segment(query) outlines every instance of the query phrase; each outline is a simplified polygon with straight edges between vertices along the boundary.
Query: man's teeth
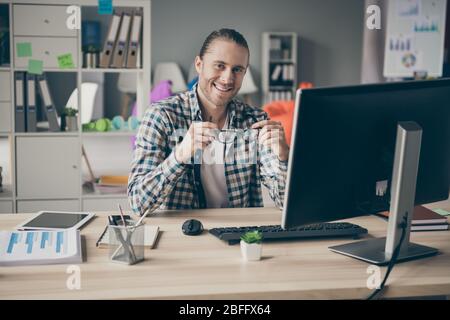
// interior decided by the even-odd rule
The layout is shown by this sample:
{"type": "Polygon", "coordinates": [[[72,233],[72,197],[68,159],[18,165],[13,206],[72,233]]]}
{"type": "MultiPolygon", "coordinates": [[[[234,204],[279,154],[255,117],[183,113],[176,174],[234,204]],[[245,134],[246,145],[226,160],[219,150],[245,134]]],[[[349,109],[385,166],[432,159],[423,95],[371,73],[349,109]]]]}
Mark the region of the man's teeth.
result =
{"type": "Polygon", "coordinates": [[[231,87],[229,88],[221,86],[215,83],[214,84],[215,88],[219,90],[219,91],[226,92],[230,91],[232,89],[231,87]]]}

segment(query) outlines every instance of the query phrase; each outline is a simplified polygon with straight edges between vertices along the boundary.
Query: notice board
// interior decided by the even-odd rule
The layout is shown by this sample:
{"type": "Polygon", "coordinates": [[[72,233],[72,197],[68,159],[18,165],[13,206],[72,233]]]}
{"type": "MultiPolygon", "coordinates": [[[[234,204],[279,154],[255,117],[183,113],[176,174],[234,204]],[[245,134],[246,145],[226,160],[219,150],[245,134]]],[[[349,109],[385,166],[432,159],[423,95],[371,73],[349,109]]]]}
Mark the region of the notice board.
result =
{"type": "Polygon", "coordinates": [[[441,77],[443,69],[447,0],[388,0],[388,13],[385,49],[384,77],[389,78],[404,78],[413,77],[415,71],[426,71],[429,77],[441,77]]]}

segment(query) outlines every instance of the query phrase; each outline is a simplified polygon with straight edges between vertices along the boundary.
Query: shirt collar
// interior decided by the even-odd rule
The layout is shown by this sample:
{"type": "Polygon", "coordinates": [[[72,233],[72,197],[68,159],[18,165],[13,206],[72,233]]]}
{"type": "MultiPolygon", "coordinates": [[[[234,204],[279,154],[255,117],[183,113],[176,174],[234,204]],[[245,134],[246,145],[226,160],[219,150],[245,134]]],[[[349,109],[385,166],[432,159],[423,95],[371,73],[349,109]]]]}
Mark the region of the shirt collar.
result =
{"type": "MultiPolygon", "coordinates": [[[[202,117],[197,91],[198,83],[193,86],[193,87],[188,93],[189,102],[191,113],[191,121],[205,121],[202,117]]],[[[240,102],[233,98],[229,103],[227,107],[228,108],[227,113],[228,111],[229,123],[229,129],[238,128],[238,123],[240,120],[241,114],[243,110],[243,106],[240,102]]]]}

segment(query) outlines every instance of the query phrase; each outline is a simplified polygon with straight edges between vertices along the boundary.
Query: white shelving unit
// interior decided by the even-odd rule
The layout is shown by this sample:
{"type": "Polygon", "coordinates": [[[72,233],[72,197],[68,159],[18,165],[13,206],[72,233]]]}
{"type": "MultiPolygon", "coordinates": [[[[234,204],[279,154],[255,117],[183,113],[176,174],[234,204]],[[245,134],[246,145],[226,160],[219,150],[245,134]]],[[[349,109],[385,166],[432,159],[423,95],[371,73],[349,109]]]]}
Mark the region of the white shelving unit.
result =
{"type": "MultiPolygon", "coordinates": [[[[151,7],[151,0],[113,0],[114,9],[125,10],[140,9],[143,15],[141,54],[141,67],[137,69],[104,69],[82,68],[82,30],[70,30],[65,26],[68,15],[64,12],[68,6],[77,5],[81,8],[81,21],[85,10],[94,12],[98,4],[98,0],[8,0],[0,0],[0,6],[8,6],[9,14],[10,58],[10,66],[0,66],[0,141],[7,140],[10,146],[9,158],[10,166],[9,170],[11,183],[4,186],[4,192],[0,193],[0,213],[21,212],[34,212],[40,210],[117,210],[118,202],[125,208],[129,208],[126,194],[104,194],[84,191],[83,185],[83,171],[82,146],[90,139],[101,137],[101,143],[106,144],[108,148],[113,148],[116,139],[130,139],[136,132],[82,133],[81,128],[81,107],[79,102],[78,132],[15,132],[14,103],[14,73],[20,71],[28,71],[24,67],[23,57],[19,58],[16,52],[15,43],[19,41],[28,41],[36,45],[32,58],[40,54],[38,45],[49,46],[48,50],[44,48],[45,52],[43,72],[57,77],[62,73],[71,73],[76,79],[75,85],[72,89],[78,88],[78,101],[81,101],[81,86],[84,75],[91,73],[101,74],[120,73],[136,74],[136,95],[137,115],[140,120],[149,104],[151,61],[150,51],[151,33],[150,27],[151,7]],[[61,70],[53,65],[56,56],[62,53],[72,53],[75,68],[61,70]],[[23,12],[34,12],[27,19],[23,19],[23,12]]],[[[104,159],[105,165],[111,160],[108,154],[104,159]]],[[[111,17],[99,16],[99,21],[111,17]]]]}
{"type": "Polygon", "coordinates": [[[117,69],[103,68],[105,69],[97,68],[98,69],[92,68],[82,68],[82,72],[85,73],[141,73],[145,70],[141,69],[117,69]]]}
{"type": "Polygon", "coordinates": [[[262,75],[263,103],[265,104],[275,100],[289,100],[293,99],[297,85],[297,34],[293,32],[264,32],[262,36],[262,75]]]}

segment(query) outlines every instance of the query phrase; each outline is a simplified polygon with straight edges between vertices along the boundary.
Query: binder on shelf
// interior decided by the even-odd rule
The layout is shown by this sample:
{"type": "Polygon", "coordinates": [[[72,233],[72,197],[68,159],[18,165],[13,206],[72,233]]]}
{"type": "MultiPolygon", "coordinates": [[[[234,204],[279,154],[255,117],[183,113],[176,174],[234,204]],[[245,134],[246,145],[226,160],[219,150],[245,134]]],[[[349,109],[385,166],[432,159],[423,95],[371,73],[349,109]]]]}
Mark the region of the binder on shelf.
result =
{"type": "Polygon", "coordinates": [[[142,45],[140,44],[138,48],[137,55],[136,69],[137,68],[142,68],[142,62],[141,58],[142,52],[142,45]]]}
{"type": "Polygon", "coordinates": [[[26,132],[26,125],[25,104],[25,93],[24,89],[25,73],[21,72],[16,72],[15,75],[15,132],[26,132]]]}
{"type": "Polygon", "coordinates": [[[26,108],[27,130],[29,132],[37,132],[37,124],[36,103],[35,80],[35,75],[27,73],[26,76],[27,99],[26,108]]]}
{"type": "Polygon", "coordinates": [[[126,62],[126,68],[136,68],[138,65],[138,58],[140,59],[139,51],[141,46],[140,43],[141,34],[142,16],[141,12],[134,12],[132,19],[130,37],[128,46],[128,50],[126,62]]]}
{"type": "Polygon", "coordinates": [[[282,77],[283,81],[287,81],[290,80],[289,67],[290,66],[286,64],[284,65],[283,66],[283,75],[282,77]]]}
{"type": "Polygon", "coordinates": [[[39,89],[43,102],[45,111],[49,125],[49,131],[57,132],[61,130],[59,130],[59,125],[57,119],[57,112],[55,108],[49,91],[48,84],[46,79],[45,74],[37,76],[37,80],[39,84],[39,89]]]}
{"type": "Polygon", "coordinates": [[[282,66],[280,65],[276,65],[276,67],[274,69],[271,77],[272,81],[277,81],[279,78],[283,70],[282,66]]]}
{"type": "Polygon", "coordinates": [[[294,81],[295,77],[295,67],[292,63],[289,67],[289,80],[294,81]]]}
{"type": "Polygon", "coordinates": [[[112,67],[116,68],[120,68],[124,67],[125,63],[125,59],[127,55],[127,51],[128,37],[131,17],[128,13],[123,13],[120,28],[119,36],[117,40],[115,45],[112,63],[112,67]]]}
{"type": "Polygon", "coordinates": [[[116,41],[121,20],[121,16],[115,13],[112,18],[109,28],[107,38],[105,42],[103,50],[101,53],[100,62],[99,64],[101,68],[107,68],[110,66],[116,41]]]}

